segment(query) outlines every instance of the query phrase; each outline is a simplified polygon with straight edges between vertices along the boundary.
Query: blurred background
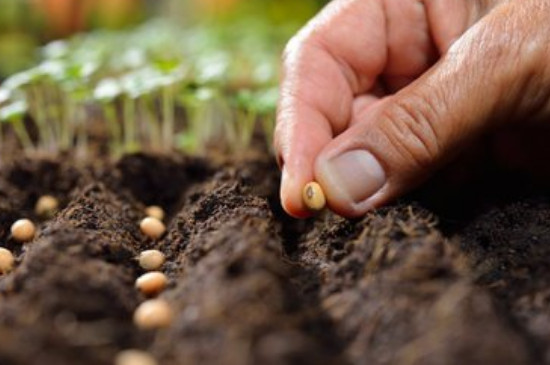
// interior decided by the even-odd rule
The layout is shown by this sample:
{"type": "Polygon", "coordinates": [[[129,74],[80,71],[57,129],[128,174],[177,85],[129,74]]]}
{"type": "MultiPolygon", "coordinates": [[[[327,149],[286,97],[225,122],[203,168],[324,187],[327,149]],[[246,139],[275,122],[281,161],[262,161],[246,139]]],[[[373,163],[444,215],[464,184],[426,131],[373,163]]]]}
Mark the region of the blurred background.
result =
{"type": "Polygon", "coordinates": [[[168,18],[183,26],[200,26],[218,28],[229,28],[234,26],[249,27],[251,33],[259,26],[277,28],[278,34],[289,37],[327,2],[326,0],[0,0],[0,80],[35,63],[38,56],[37,47],[55,39],[65,38],[77,33],[98,29],[123,29],[133,27],[150,19],[159,17],[168,18]]]}

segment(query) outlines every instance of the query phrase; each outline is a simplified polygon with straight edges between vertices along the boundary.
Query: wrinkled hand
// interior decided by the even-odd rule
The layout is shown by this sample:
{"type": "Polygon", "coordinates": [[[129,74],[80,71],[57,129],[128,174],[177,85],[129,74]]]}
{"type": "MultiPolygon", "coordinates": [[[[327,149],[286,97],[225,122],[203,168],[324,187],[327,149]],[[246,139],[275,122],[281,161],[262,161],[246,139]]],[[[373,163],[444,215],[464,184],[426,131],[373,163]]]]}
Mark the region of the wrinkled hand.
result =
{"type": "Polygon", "coordinates": [[[491,131],[496,137],[495,148],[504,156],[528,164],[534,162],[528,150],[550,145],[550,140],[538,133],[525,132],[534,127],[550,126],[550,0],[334,0],[290,41],[285,52],[280,100],[275,135],[275,147],[282,167],[281,200],[286,211],[297,218],[310,215],[301,198],[301,189],[308,181],[317,180],[326,192],[329,208],[344,216],[358,216],[393,199],[421,183],[433,172],[463,151],[478,137],[491,131]],[[517,128],[519,132],[498,133],[502,129],[517,128]]]}

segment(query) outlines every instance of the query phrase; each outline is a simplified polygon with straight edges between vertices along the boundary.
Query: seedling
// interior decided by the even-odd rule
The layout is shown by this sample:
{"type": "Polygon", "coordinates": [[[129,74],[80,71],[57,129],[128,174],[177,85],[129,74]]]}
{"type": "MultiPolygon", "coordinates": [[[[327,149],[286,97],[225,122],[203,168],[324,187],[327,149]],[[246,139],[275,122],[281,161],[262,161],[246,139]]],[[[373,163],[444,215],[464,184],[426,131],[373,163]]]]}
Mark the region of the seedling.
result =
{"type": "Polygon", "coordinates": [[[15,259],[12,253],[12,252],[5,248],[0,248],[0,274],[6,274],[13,270],[15,259]]]}
{"type": "Polygon", "coordinates": [[[122,89],[119,82],[116,80],[111,78],[107,78],[100,81],[94,90],[93,97],[98,103],[101,106],[103,115],[108,131],[109,129],[110,139],[109,144],[111,153],[115,156],[118,156],[122,151],[122,132],[117,114],[117,111],[115,103],[116,99],[122,94],[122,89]]]}
{"type": "Polygon", "coordinates": [[[162,100],[162,113],[163,117],[162,130],[162,142],[166,149],[170,150],[174,144],[175,120],[176,92],[178,83],[184,79],[186,73],[185,68],[176,60],[167,60],[158,60],[153,63],[154,67],[162,75],[158,80],[161,86],[162,100]]]}
{"type": "Polygon", "coordinates": [[[13,238],[17,241],[22,243],[30,241],[33,239],[36,233],[36,228],[34,224],[30,220],[26,219],[21,219],[13,223],[11,227],[11,233],[13,238]]]}
{"type": "Polygon", "coordinates": [[[168,281],[166,275],[160,272],[156,271],[157,272],[149,272],[144,274],[137,279],[135,285],[138,290],[147,296],[152,296],[156,295],[166,288],[168,281]]]}
{"type": "MultiPolygon", "coordinates": [[[[0,123],[9,123],[13,128],[14,133],[16,134],[23,148],[27,150],[33,150],[34,146],[30,136],[24,124],[24,117],[28,109],[27,104],[24,100],[18,100],[0,108],[0,123]]],[[[2,134],[0,132],[0,143],[2,142],[1,138],[2,134]]]]}
{"type": "Polygon", "coordinates": [[[135,310],[133,319],[136,326],[142,329],[156,329],[168,327],[172,323],[174,315],[172,309],[166,301],[161,299],[152,299],[144,302],[135,310]]]}
{"type": "Polygon", "coordinates": [[[165,256],[162,252],[152,249],[154,250],[147,250],[142,252],[139,256],[139,264],[144,270],[151,271],[157,270],[161,268],[165,261],[165,256]]]}
{"type": "Polygon", "coordinates": [[[165,225],[158,219],[150,216],[143,219],[140,223],[140,228],[143,234],[154,240],[158,239],[165,233],[166,229],[165,225]]]}
{"type": "Polygon", "coordinates": [[[115,365],[158,365],[158,363],[152,355],[147,352],[141,350],[133,349],[128,349],[130,350],[125,350],[118,353],[115,359],[115,365]]]}
{"type": "Polygon", "coordinates": [[[310,210],[315,212],[320,211],[325,207],[326,203],[326,199],[323,191],[321,187],[318,183],[314,182],[310,182],[304,186],[302,193],[302,198],[304,203],[310,210]]]}
{"type": "Polygon", "coordinates": [[[59,207],[59,201],[54,197],[50,195],[45,195],[40,197],[37,201],[35,205],[35,212],[37,216],[44,218],[51,218],[57,211],[59,207]]]}
{"type": "Polygon", "coordinates": [[[145,209],[145,212],[148,217],[152,217],[157,219],[160,221],[162,221],[164,219],[165,215],[165,213],[163,209],[159,206],[153,205],[154,206],[150,206],[145,209]]]}

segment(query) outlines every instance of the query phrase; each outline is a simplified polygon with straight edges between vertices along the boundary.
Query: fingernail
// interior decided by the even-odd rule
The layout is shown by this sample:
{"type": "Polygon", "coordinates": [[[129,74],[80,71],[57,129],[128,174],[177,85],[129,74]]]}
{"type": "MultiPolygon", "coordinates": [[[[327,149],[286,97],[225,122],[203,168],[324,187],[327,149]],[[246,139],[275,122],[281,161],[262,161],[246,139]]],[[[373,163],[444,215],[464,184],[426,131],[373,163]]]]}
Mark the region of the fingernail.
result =
{"type": "Polygon", "coordinates": [[[346,201],[357,204],[367,199],[380,190],[385,183],[386,179],[385,173],[380,164],[372,154],[363,150],[352,150],[335,157],[319,165],[319,179],[329,197],[339,201],[346,201]]]}

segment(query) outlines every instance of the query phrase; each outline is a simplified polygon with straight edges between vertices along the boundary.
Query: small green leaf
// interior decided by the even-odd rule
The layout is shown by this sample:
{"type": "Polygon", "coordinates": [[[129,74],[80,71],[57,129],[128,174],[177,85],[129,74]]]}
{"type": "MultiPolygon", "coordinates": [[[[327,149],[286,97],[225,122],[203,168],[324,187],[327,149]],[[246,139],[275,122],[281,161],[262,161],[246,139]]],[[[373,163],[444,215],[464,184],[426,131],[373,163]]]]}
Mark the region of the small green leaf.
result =
{"type": "Polygon", "coordinates": [[[94,90],[93,98],[102,102],[106,102],[111,101],[118,97],[122,93],[122,89],[120,84],[117,80],[110,78],[101,80],[94,90]]]}
{"type": "Polygon", "coordinates": [[[67,42],[62,40],[58,40],[49,43],[42,48],[42,54],[44,58],[49,59],[59,59],[64,57],[68,55],[69,51],[69,46],[67,42]]]}
{"type": "Polygon", "coordinates": [[[11,93],[12,94],[10,90],[6,88],[0,88],[0,105],[5,103],[9,101],[11,97],[11,93]]]}
{"type": "Polygon", "coordinates": [[[14,74],[7,79],[5,81],[2,86],[9,90],[15,90],[20,89],[27,85],[31,83],[34,78],[35,69],[30,70],[14,74]]]}
{"type": "Polygon", "coordinates": [[[28,106],[25,100],[20,100],[12,102],[12,103],[0,108],[0,121],[7,122],[11,122],[19,119],[23,117],[28,110],[28,106]]]}

